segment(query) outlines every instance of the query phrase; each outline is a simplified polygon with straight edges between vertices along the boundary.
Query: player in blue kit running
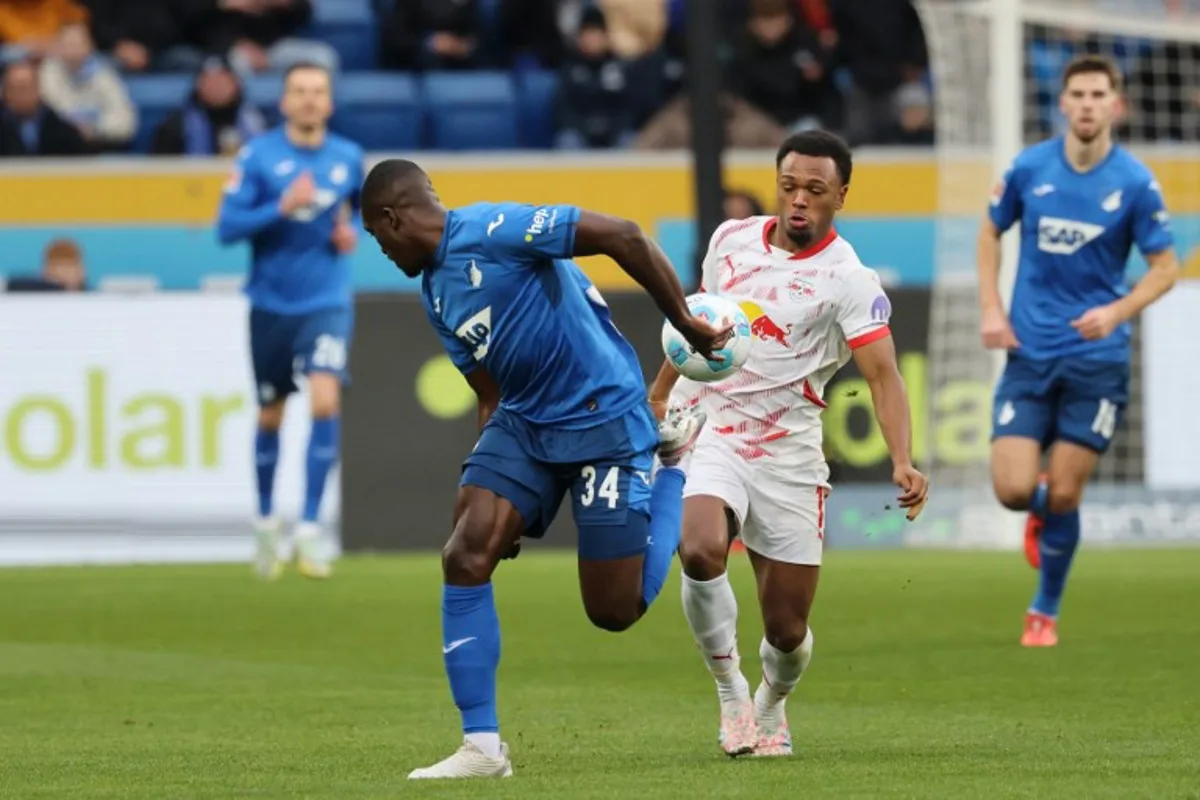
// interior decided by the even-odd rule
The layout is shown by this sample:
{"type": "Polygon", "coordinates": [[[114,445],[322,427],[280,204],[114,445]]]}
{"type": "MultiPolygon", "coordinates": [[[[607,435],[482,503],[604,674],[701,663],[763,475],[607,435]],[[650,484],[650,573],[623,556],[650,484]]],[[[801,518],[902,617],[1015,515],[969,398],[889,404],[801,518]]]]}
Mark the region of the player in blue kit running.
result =
{"type": "Polygon", "coordinates": [[[286,398],[306,382],[311,404],[312,426],[306,460],[306,488],[301,520],[294,531],[297,569],[308,577],[327,578],[331,569],[330,544],[323,539],[318,519],[328,474],[339,458],[341,385],[345,378],[353,323],[351,276],[346,256],[354,249],[364,153],[359,146],[326,130],[332,110],[331,79],[325,68],[302,64],[286,71],[280,108],[286,124],[251,140],[239,155],[220,208],[217,233],[222,243],[249,242],[253,259],[246,289],[250,304],[250,346],[260,408],[254,447],[258,496],[256,569],[263,578],[276,578],[280,572],[281,521],[273,514],[273,490],[286,398]]]}
{"type": "Polygon", "coordinates": [[[1059,606],[1069,568],[1080,537],[1079,507],[1085,486],[1110,442],[1128,398],[1131,354],[1129,320],[1168,291],[1179,273],[1168,216],[1158,184],[1148,168],[1112,139],[1112,124],[1122,109],[1120,72],[1108,59],[1087,55],[1071,62],[1063,74],[1060,108],[1070,125],[1066,135],[1024,149],[996,188],[977,243],[984,346],[1008,351],[1007,363],[995,393],[992,471],[995,494],[1004,507],[1029,511],[1025,543],[1027,560],[1040,571],[1040,585],[1026,616],[1022,645],[1034,647],[1056,646],[1059,606]],[[997,287],[1000,235],[1018,221],[1021,225],[1020,254],[1010,313],[1005,313],[997,287]],[[1130,290],[1124,276],[1132,245],[1136,245],[1149,264],[1149,272],[1130,290]],[[1048,464],[1043,474],[1042,455],[1047,450],[1048,464]]]}
{"type": "Polygon", "coordinates": [[[514,554],[521,536],[542,537],[568,491],[579,536],[579,574],[585,611],[595,625],[610,632],[628,629],[647,611],[668,575],[680,537],[684,475],[681,462],[701,429],[704,416],[690,412],[670,416],[659,428],[649,405],[642,370],[633,350],[614,325],[601,297],[570,257],[599,254],[610,256],[649,292],[663,312],[700,352],[709,356],[727,340],[731,326],[718,329],[690,315],[676,273],[661,251],[633,223],[563,205],[537,207],[512,203],[483,203],[446,211],[425,173],[412,162],[391,159],[375,166],[363,186],[363,223],[387,257],[409,276],[421,276],[423,305],[450,356],[479,397],[481,436],[463,467],[451,536],[443,553],[443,652],[452,695],[463,719],[464,743],[456,753],[433,766],[413,771],[409,778],[505,777],[512,773],[507,747],[500,740],[496,706],[496,674],[500,653],[500,632],[490,578],[500,558],[514,554]],[[653,472],[656,449],[661,468],[653,472]]]}

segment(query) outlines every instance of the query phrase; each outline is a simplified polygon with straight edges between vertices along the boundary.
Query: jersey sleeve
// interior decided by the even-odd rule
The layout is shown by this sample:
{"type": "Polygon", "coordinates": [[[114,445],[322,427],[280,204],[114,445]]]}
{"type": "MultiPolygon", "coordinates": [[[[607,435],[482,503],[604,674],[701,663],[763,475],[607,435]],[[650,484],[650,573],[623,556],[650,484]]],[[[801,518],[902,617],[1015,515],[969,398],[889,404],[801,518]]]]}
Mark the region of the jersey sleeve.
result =
{"type": "Polygon", "coordinates": [[[1002,233],[1006,231],[1021,218],[1023,207],[1021,196],[1023,174],[1018,161],[1016,159],[994,187],[990,198],[988,214],[996,229],[1002,233]]]}
{"type": "Polygon", "coordinates": [[[1151,179],[1145,186],[1139,195],[1134,208],[1133,229],[1135,241],[1140,252],[1145,256],[1152,255],[1174,247],[1174,238],[1170,224],[1170,216],[1161,193],[1161,188],[1156,180],[1151,179]]]}
{"type": "Polygon", "coordinates": [[[837,311],[836,319],[850,350],[869,344],[890,334],[891,304],[874,271],[862,267],[848,277],[837,311]]]}
{"type": "Polygon", "coordinates": [[[717,227],[710,238],[707,251],[701,264],[700,291],[717,294],[719,293],[719,266],[721,258],[719,244],[726,236],[726,230],[734,221],[727,221],[717,227]]]}
{"type": "Polygon", "coordinates": [[[438,335],[449,358],[462,375],[466,375],[475,369],[479,364],[466,342],[454,335],[446,325],[426,294],[422,292],[422,301],[427,315],[435,331],[438,335]]]}
{"type": "Polygon", "coordinates": [[[240,152],[224,188],[217,221],[217,231],[220,241],[227,244],[251,237],[283,218],[277,204],[265,195],[260,156],[253,145],[246,145],[240,152]]]}
{"type": "Polygon", "coordinates": [[[530,264],[553,259],[567,259],[573,256],[576,226],[581,212],[578,207],[567,205],[540,206],[520,204],[511,204],[497,207],[494,215],[486,224],[484,240],[494,252],[511,259],[530,264]]]}

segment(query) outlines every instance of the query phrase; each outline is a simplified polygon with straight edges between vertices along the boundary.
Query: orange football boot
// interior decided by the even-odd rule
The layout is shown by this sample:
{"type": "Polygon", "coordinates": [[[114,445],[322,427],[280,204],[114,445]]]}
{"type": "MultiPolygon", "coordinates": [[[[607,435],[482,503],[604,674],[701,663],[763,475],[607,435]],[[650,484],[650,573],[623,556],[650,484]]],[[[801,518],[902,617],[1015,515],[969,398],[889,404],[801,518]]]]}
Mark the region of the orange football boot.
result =
{"type": "MultiPolygon", "coordinates": [[[[1044,519],[1031,511],[1027,518],[1024,536],[1024,548],[1026,560],[1033,569],[1040,569],[1040,539],[1044,526],[1044,519]]],[[[1048,476],[1044,474],[1039,476],[1038,485],[1047,482],[1048,476]]]]}
{"type": "Polygon", "coordinates": [[[1025,647],[1053,647],[1057,645],[1058,641],[1056,620],[1052,617],[1033,611],[1028,611],[1025,617],[1024,630],[1021,640],[1021,645],[1025,647]]]}

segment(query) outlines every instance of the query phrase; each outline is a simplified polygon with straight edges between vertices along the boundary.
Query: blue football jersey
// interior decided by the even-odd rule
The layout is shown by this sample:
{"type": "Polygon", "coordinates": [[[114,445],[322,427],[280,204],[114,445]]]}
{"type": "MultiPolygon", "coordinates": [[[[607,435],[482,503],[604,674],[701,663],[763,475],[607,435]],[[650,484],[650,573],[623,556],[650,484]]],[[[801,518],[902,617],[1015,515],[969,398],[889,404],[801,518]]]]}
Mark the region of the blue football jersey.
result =
{"type": "Polygon", "coordinates": [[[1021,345],[1018,354],[1033,359],[1050,359],[1068,356],[1120,362],[1129,358],[1130,324],[1123,324],[1106,340],[1087,341],[1069,324],[1089,309],[1116,301],[1128,292],[1126,269],[1134,243],[1143,255],[1151,255],[1173,247],[1173,237],[1160,188],[1149,169],[1123,147],[1114,145],[1105,160],[1083,174],[1075,170],[1067,160],[1062,137],[1028,147],[1016,158],[991,197],[990,218],[1000,232],[1021,222],[1020,253],[1010,312],[1014,332],[1021,345]]]}
{"type": "Polygon", "coordinates": [[[645,400],[647,388],[634,350],[615,327],[601,296],[571,259],[580,209],[567,205],[535,206],[512,203],[481,203],[449,211],[441,244],[422,281],[422,299],[426,312],[456,367],[465,374],[482,365],[501,388],[501,407],[531,423],[567,429],[589,428],[620,417],[645,400]]]}
{"type": "Polygon", "coordinates": [[[357,224],[363,175],[363,151],[356,143],[330,133],[319,148],[310,149],[294,146],[280,127],[253,139],[242,149],[225,191],[218,219],[218,236],[223,243],[249,240],[253,258],[245,290],[253,307],[279,314],[304,314],[323,309],[352,305],[352,282],[348,259],[334,248],[330,237],[340,216],[357,224]],[[278,209],[280,199],[292,182],[305,171],[311,174],[316,188],[313,202],[285,218],[278,209]]]}

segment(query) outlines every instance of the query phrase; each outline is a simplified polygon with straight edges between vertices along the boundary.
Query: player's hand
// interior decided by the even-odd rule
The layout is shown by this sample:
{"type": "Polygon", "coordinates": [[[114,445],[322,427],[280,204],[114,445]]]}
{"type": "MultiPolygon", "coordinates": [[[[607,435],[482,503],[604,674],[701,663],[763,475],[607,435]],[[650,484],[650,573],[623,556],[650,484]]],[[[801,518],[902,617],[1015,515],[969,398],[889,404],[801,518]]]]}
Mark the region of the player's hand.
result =
{"type": "Polygon", "coordinates": [[[1122,321],[1116,310],[1110,304],[1090,309],[1077,319],[1071,322],[1072,327],[1076,329],[1085,339],[1092,340],[1104,339],[1109,336],[1122,321]]]}
{"type": "Polygon", "coordinates": [[[297,210],[308,206],[314,202],[316,189],[311,173],[304,171],[286,189],[280,201],[280,209],[285,216],[293,213],[297,210]]]}
{"type": "Polygon", "coordinates": [[[357,239],[357,233],[354,227],[346,221],[340,221],[334,225],[331,240],[334,247],[338,253],[347,254],[353,251],[356,245],[357,239]]]}
{"type": "Polygon", "coordinates": [[[683,324],[675,326],[694,349],[703,357],[709,360],[720,360],[714,358],[714,352],[723,347],[731,338],[734,325],[732,320],[723,321],[722,325],[716,326],[701,318],[689,315],[683,324]]]}
{"type": "Polygon", "coordinates": [[[1016,338],[1007,315],[1004,313],[1003,309],[991,309],[984,312],[981,321],[981,335],[984,347],[990,349],[1012,350],[1020,347],[1020,343],[1016,338]]]}
{"type": "Polygon", "coordinates": [[[897,498],[900,507],[907,510],[907,520],[912,521],[920,514],[926,502],[928,493],[928,479],[910,464],[897,465],[893,471],[893,483],[903,491],[897,498]]]}

